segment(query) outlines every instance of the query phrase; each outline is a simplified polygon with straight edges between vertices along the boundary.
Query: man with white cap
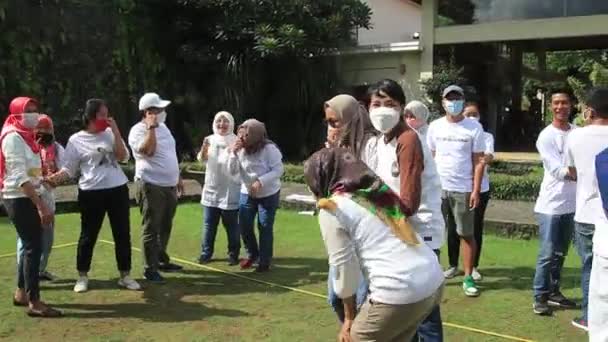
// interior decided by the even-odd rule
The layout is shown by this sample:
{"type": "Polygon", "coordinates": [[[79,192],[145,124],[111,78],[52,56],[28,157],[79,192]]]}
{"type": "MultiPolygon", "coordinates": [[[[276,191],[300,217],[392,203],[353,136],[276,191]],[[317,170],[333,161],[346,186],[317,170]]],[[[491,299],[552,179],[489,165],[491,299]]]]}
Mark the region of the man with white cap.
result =
{"type": "Polygon", "coordinates": [[[133,126],[129,135],[129,144],[132,148],[136,163],[135,178],[137,189],[136,197],[142,217],[142,239],[144,254],[144,276],[148,281],[160,283],[164,281],[158,270],[168,272],[182,270],[181,266],[170,263],[170,259],[167,253],[167,249],[178,200],[178,195],[184,191],[180,175],[175,140],[165,123],[167,114],[165,109],[172,101],[162,100],[157,93],[145,93],[139,101],[139,109],[142,114],[142,120],[133,126]]]}
{"type": "MultiPolygon", "coordinates": [[[[444,89],[442,94],[445,116],[432,122],[429,127],[427,135],[427,143],[434,156],[442,187],[442,211],[445,219],[448,235],[456,233],[460,238],[461,242],[465,277],[463,283],[463,290],[466,296],[475,297],[479,295],[479,290],[472,276],[474,260],[477,248],[474,236],[474,209],[479,205],[481,184],[485,164],[484,155],[485,146],[482,127],[478,122],[465,118],[463,114],[465,97],[463,89],[456,85],[452,85],[444,89]]],[[[457,275],[457,265],[451,265],[445,273],[446,278],[451,278],[457,275]]]]}

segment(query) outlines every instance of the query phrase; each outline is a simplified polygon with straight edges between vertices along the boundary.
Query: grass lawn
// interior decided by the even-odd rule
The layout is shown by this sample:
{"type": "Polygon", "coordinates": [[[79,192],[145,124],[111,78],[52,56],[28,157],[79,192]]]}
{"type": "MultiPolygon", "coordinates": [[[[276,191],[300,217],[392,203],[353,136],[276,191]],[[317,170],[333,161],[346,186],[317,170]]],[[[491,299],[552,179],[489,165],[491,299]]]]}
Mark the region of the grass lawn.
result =
{"type": "MultiPolygon", "coordinates": [[[[166,285],[147,285],[144,292],[117,290],[113,246],[99,241],[95,251],[91,275],[90,292],[76,295],[72,289],[76,277],[75,264],[76,246],[54,249],[49,269],[61,278],[53,284],[44,283],[42,290],[43,299],[63,309],[67,317],[54,320],[31,319],[20,309],[9,305],[14,287],[15,257],[0,257],[0,296],[5,304],[0,307],[0,340],[23,341],[45,340],[50,341],[266,341],[334,341],[337,330],[336,320],[323,298],[262,284],[188,264],[183,273],[167,275],[168,281],[166,285]]],[[[481,270],[485,277],[482,296],[473,300],[463,296],[458,280],[449,281],[441,310],[445,322],[538,341],[583,341],[587,338],[569,324],[578,311],[563,311],[550,318],[537,317],[532,312],[531,285],[538,242],[511,240],[488,236],[484,245],[481,270]]],[[[222,259],[210,264],[211,267],[232,271],[245,276],[325,295],[327,268],[324,250],[315,218],[296,214],[290,211],[280,211],[275,228],[275,258],[272,273],[259,275],[229,267],[223,259],[225,255],[225,234],[220,231],[216,245],[216,257],[222,259]]],[[[201,209],[196,203],[179,206],[170,247],[172,256],[189,261],[195,260],[200,250],[201,209]]],[[[567,260],[563,276],[563,288],[566,295],[580,299],[579,257],[572,252],[567,260]]],[[[76,214],[58,216],[55,245],[77,242],[79,232],[79,219],[76,214]]],[[[506,339],[477,333],[450,326],[445,326],[446,341],[509,341],[506,339]]],[[[0,225],[0,255],[13,254],[15,246],[15,230],[2,218],[0,225]]],[[[139,215],[134,210],[131,217],[133,247],[140,247],[139,215]]],[[[140,279],[142,272],[141,252],[133,251],[133,275],[140,279]]],[[[112,241],[109,227],[104,227],[99,238],[112,241]]]]}

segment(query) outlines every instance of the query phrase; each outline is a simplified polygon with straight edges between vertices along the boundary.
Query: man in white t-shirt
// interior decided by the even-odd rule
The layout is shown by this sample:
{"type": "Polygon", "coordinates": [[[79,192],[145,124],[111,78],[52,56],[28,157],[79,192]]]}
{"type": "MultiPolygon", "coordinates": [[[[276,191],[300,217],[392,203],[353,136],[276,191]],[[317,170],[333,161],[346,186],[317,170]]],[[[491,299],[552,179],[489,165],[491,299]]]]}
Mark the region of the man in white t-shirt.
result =
{"type": "Polygon", "coordinates": [[[596,88],[590,92],[585,102],[586,107],[583,113],[586,126],[572,132],[568,137],[567,150],[567,164],[572,175],[576,175],[577,181],[575,227],[575,243],[582,262],[582,275],[581,280],[583,293],[582,316],[573,320],[573,325],[584,330],[591,329],[595,326],[596,330],[591,333],[591,340],[608,341],[608,303],[605,290],[608,274],[601,274],[608,269],[608,227],[602,199],[608,201],[608,193],[601,194],[599,183],[606,183],[606,167],[608,160],[608,88],[596,88]],[[603,279],[601,288],[590,286],[591,278],[598,280],[603,279]]]}
{"type": "Polygon", "coordinates": [[[608,147],[608,112],[606,112],[607,118],[602,118],[603,103],[608,104],[608,92],[604,89],[595,89],[590,93],[586,103],[587,107],[583,115],[588,126],[573,131],[568,137],[566,160],[567,166],[571,168],[572,174],[576,174],[577,184],[576,196],[575,233],[575,244],[582,263],[582,273],[581,280],[583,296],[582,301],[582,316],[573,320],[571,324],[587,331],[588,314],[588,303],[589,283],[593,259],[593,240],[595,229],[594,223],[596,212],[602,211],[599,194],[595,185],[596,181],[595,160],[597,155],[608,147]]]}
{"type": "Polygon", "coordinates": [[[534,211],[539,225],[539,237],[540,245],[533,285],[534,295],[533,311],[539,315],[550,315],[552,311],[551,306],[571,309],[576,308],[576,303],[566,298],[560,291],[561,270],[570,245],[574,227],[574,216],[576,204],[576,186],[575,177],[570,172],[565,162],[566,146],[567,137],[574,128],[569,122],[572,106],[570,94],[561,91],[552,93],[551,100],[551,108],[553,112],[553,122],[540,133],[536,145],[544,166],[544,174],[534,211]]]}
{"type": "Polygon", "coordinates": [[[178,194],[183,192],[176,150],[175,140],[165,123],[166,115],[165,108],[172,102],[161,99],[156,93],[147,93],[140,98],[139,109],[142,113],[143,117],[141,121],[132,127],[128,139],[136,161],[135,179],[137,184],[137,198],[142,216],[142,235],[145,267],[144,276],[150,282],[164,282],[163,277],[159,274],[159,270],[168,272],[182,270],[181,266],[171,263],[167,249],[178,199],[178,194]]]}
{"type": "MultiPolygon", "coordinates": [[[[479,205],[482,176],[485,167],[483,129],[478,122],[465,118],[463,114],[464,106],[464,91],[460,87],[453,85],[446,88],[443,92],[443,106],[446,112],[446,116],[435,121],[430,124],[427,135],[427,142],[429,147],[434,155],[442,187],[442,210],[448,231],[448,235],[457,234],[461,240],[465,277],[463,283],[463,288],[465,295],[474,297],[479,295],[479,291],[472,276],[473,266],[477,248],[474,236],[474,209],[479,205]]],[[[457,265],[451,265],[445,274],[446,278],[454,277],[457,273],[457,265]]]]}

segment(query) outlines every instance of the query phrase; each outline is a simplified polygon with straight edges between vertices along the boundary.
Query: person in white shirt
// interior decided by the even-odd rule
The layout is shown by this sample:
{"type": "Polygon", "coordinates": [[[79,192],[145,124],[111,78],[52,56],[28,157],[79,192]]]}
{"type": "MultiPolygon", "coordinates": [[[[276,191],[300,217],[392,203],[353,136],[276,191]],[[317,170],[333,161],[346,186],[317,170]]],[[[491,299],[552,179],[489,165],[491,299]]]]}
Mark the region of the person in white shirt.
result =
{"type": "Polygon", "coordinates": [[[86,103],[83,116],[83,129],[70,137],[65,152],[65,162],[61,171],[48,177],[47,181],[53,184],[59,184],[67,179],[79,176],[78,185],[78,201],[80,210],[81,228],[77,251],[77,267],[79,278],[74,287],[74,292],[81,293],[89,290],[89,274],[94,248],[105,216],[108,215],[115,245],[115,255],[120,276],[118,286],[131,290],[141,290],[141,286],[130,276],[131,264],[131,246],[129,192],[127,185],[128,180],[118,162],[127,162],[130,156],[116,123],[109,115],[109,111],[105,101],[98,99],[89,99],[86,103]]]}
{"type": "Polygon", "coordinates": [[[415,100],[408,103],[405,108],[404,113],[407,125],[416,131],[420,137],[423,144],[427,145],[427,138],[428,126],[429,128],[428,122],[430,115],[428,107],[424,103],[415,100]]]}
{"type": "Polygon", "coordinates": [[[331,148],[318,151],[305,162],[304,170],[306,183],[318,202],[320,227],[330,263],[336,270],[332,280],[336,294],[345,301],[345,320],[339,335],[340,341],[411,341],[420,322],[429,315],[441,298],[443,275],[436,255],[409,223],[404,212],[407,210],[397,195],[354,154],[343,148],[331,148]],[[355,318],[354,295],[360,282],[361,269],[369,283],[369,297],[355,318]]]}
{"type": "Polygon", "coordinates": [[[232,145],[229,161],[229,170],[232,175],[239,176],[242,183],[239,210],[239,224],[242,237],[249,256],[240,263],[242,269],[251,268],[257,260],[256,272],[266,272],[270,270],[273,253],[273,232],[276,212],[279,206],[281,183],[280,179],[284,170],[281,153],[276,144],[267,138],[267,132],[264,124],[256,119],[248,119],[238,129],[237,133],[238,137],[232,145]],[[258,219],[259,245],[254,232],[254,226],[256,215],[258,219]]]}
{"type": "MultiPolygon", "coordinates": [[[[484,155],[486,166],[484,170],[481,187],[480,196],[480,204],[475,208],[474,231],[475,238],[477,245],[477,250],[474,262],[474,266],[472,275],[474,280],[478,281],[482,281],[482,276],[479,271],[479,262],[481,254],[483,241],[483,233],[485,213],[490,199],[490,183],[488,169],[494,158],[494,138],[492,134],[484,131],[483,136],[485,147],[484,155]]],[[[464,117],[480,122],[480,114],[479,105],[475,102],[470,101],[465,104],[464,117]]],[[[460,240],[457,238],[452,238],[447,242],[453,245],[449,247],[450,254],[450,264],[457,264],[459,257],[460,240]]]]}
{"type": "Polygon", "coordinates": [[[142,239],[144,259],[144,278],[149,281],[159,283],[164,282],[164,278],[160,275],[159,270],[167,272],[180,271],[182,267],[171,262],[167,250],[179,196],[183,191],[183,185],[180,174],[175,140],[169,129],[165,124],[167,115],[166,109],[171,102],[160,98],[157,93],[146,93],[140,98],[139,107],[142,117],[141,121],[132,127],[129,134],[128,141],[133,153],[135,161],[135,181],[137,190],[136,197],[142,217],[142,239]]]}
{"type": "MultiPolygon", "coordinates": [[[[449,241],[451,235],[457,235],[461,242],[465,275],[462,287],[466,296],[475,297],[479,295],[479,290],[475,281],[472,276],[477,248],[474,232],[474,211],[480,203],[481,184],[485,167],[483,129],[479,123],[464,117],[463,113],[465,97],[462,88],[452,85],[443,90],[443,106],[446,112],[445,116],[432,122],[429,127],[427,135],[427,142],[434,156],[442,186],[442,209],[447,228],[449,241]]],[[[446,278],[451,278],[457,275],[457,259],[445,273],[446,278]]],[[[448,243],[448,254],[450,252],[448,243]]]]}
{"type": "MultiPolygon", "coordinates": [[[[608,147],[598,154],[595,159],[595,165],[596,181],[594,185],[595,192],[599,195],[593,199],[598,209],[594,211],[594,222],[595,231],[593,239],[593,262],[591,270],[589,289],[588,323],[589,331],[589,342],[608,342],[608,286],[605,286],[608,282],[608,147]]],[[[608,123],[608,88],[603,88],[598,92],[602,96],[594,102],[590,115],[594,124],[606,127],[608,123]]]]}
{"type": "MultiPolygon", "coordinates": [[[[439,256],[441,247],[444,242],[445,225],[441,210],[441,185],[434,160],[430,151],[416,131],[408,126],[405,121],[404,110],[406,98],[402,88],[398,83],[392,80],[387,79],[379,82],[371,87],[369,91],[370,105],[370,119],[375,129],[382,133],[375,142],[370,139],[369,144],[374,144],[375,148],[374,154],[377,161],[374,166],[368,165],[394,192],[398,194],[405,208],[405,212],[417,233],[421,235],[424,242],[429,247],[439,256]]],[[[437,305],[428,317],[421,323],[415,340],[443,340],[443,333],[440,309],[437,305]]]]}
{"type": "Polygon", "coordinates": [[[205,170],[205,179],[201,197],[204,214],[204,228],[201,254],[198,260],[201,264],[208,263],[212,259],[218,224],[221,217],[227,236],[229,265],[237,265],[239,261],[240,246],[240,236],[238,222],[238,214],[240,194],[240,179],[229,174],[228,162],[230,154],[228,150],[234,143],[238,137],[234,134],[234,118],[230,113],[223,111],[216,114],[212,124],[214,134],[205,138],[197,159],[206,165],[205,170]]]}
{"type": "Polygon", "coordinates": [[[565,163],[566,143],[568,135],[575,127],[569,123],[572,105],[571,96],[562,91],[552,93],[551,102],[551,108],[553,112],[553,122],[540,133],[536,146],[544,165],[544,176],[534,210],[539,224],[539,239],[540,245],[533,285],[534,295],[533,311],[539,315],[550,315],[552,311],[550,305],[565,308],[576,308],[576,303],[566,298],[560,291],[561,270],[571,242],[574,226],[574,215],[576,207],[576,184],[565,163]]]}
{"type": "MultiPolygon", "coordinates": [[[[370,142],[375,140],[377,133],[374,129],[371,123],[368,112],[363,104],[358,101],[353,96],[345,94],[340,94],[327,101],[324,105],[325,122],[327,125],[327,139],[325,144],[325,148],[338,147],[346,148],[362,160],[371,164],[375,158],[375,145],[370,142]]],[[[337,295],[333,288],[333,284],[331,280],[337,270],[330,265],[328,272],[328,301],[342,324],[344,320],[345,315],[343,302],[337,295]]],[[[360,308],[366,300],[368,289],[368,284],[362,277],[355,298],[357,308],[360,308]]]]}
{"type": "Polygon", "coordinates": [[[0,187],[2,194],[2,201],[10,220],[16,229],[18,237],[22,242],[23,248],[18,265],[17,288],[13,297],[13,305],[28,307],[27,314],[34,317],[56,317],[61,316],[62,312],[54,309],[40,300],[39,269],[41,258],[43,229],[52,223],[55,215],[42,198],[43,187],[42,180],[42,166],[40,154],[40,147],[34,134],[34,129],[37,125],[39,118],[37,101],[27,97],[17,97],[10,102],[9,109],[10,113],[4,123],[0,135],[0,187]]]}
{"type": "MultiPolygon", "coordinates": [[[[59,143],[55,141],[53,123],[51,118],[45,114],[40,114],[37,127],[34,131],[36,139],[40,147],[40,155],[42,163],[42,175],[45,176],[55,173],[62,167],[64,156],[64,149],[59,143]]],[[[52,281],[56,279],[55,275],[48,271],[47,268],[54,240],[55,223],[54,220],[48,225],[43,227],[42,238],[42,250],[39,271],[39,279],[42,280],[52,281]]],[[[55,195],[53,189],[49,186],[42,187],[41,197],[49,209],[54,213],[56,205],[55,202],[55,195]]],[[[21,257],[24,251],[24,245],[22,240],[18,238],[17,245],[17,266],[21,261],[21,257]]],[[[17,269],[22,270],[22,266],[17,269]]]]}
{"type": "Polygon", "coordinates": [[[593,261],[593,241],[595,229],[594,223],[596,212],[602,212],[600,196],[596,187],[596,172],[595,168],[596,156],[601,152],[608,148],[608,89],[593,89],[586,100],[586,108],[584,114],[584,118],[587,123],[585,127],[577,129],[568,135],[566,154],[566,164],[570,169],[571,174],[576,175],[576,213],[574,217],[575,231],[575,245],[582,262],[581,283],[583,295],[581,308],[583,315],[574,319],[572,325],[587,331],[589,283],[593,261]]]}

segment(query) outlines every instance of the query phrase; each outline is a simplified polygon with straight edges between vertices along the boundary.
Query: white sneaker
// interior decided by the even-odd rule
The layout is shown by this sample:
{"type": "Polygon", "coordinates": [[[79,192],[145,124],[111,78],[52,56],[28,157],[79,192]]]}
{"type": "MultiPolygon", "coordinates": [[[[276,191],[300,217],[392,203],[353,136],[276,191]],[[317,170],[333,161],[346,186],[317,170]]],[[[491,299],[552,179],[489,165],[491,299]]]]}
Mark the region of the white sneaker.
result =
{"type": "Polygon", "coordinates": [[[88,281],[89,281],[87,276],[80,276],[76,283],[74,287],[74,292],[79,293],[87,292],[88,290],[88,281]]]}
{"type": "Polygon", "coordinates": [[[484,278],[483,277],[478,271],[476,268],[474,268],[471,275],[475,281],[480,281],[484,278]]]}
{"type": "Polygon", "coordinates": [[[451,279],[458,275],[458,271],[457,267],[449,267],[444,273],[444,277],[447,279],[451,279]]]}
{"type": "Polygon", "coordinates": [[[141,288],[140,284],[133,279],[128,275],[126,275],[119,280],[118,283],[119,286],[125,288],[129,290],[137,291],[141,290],[141,288]]]}

